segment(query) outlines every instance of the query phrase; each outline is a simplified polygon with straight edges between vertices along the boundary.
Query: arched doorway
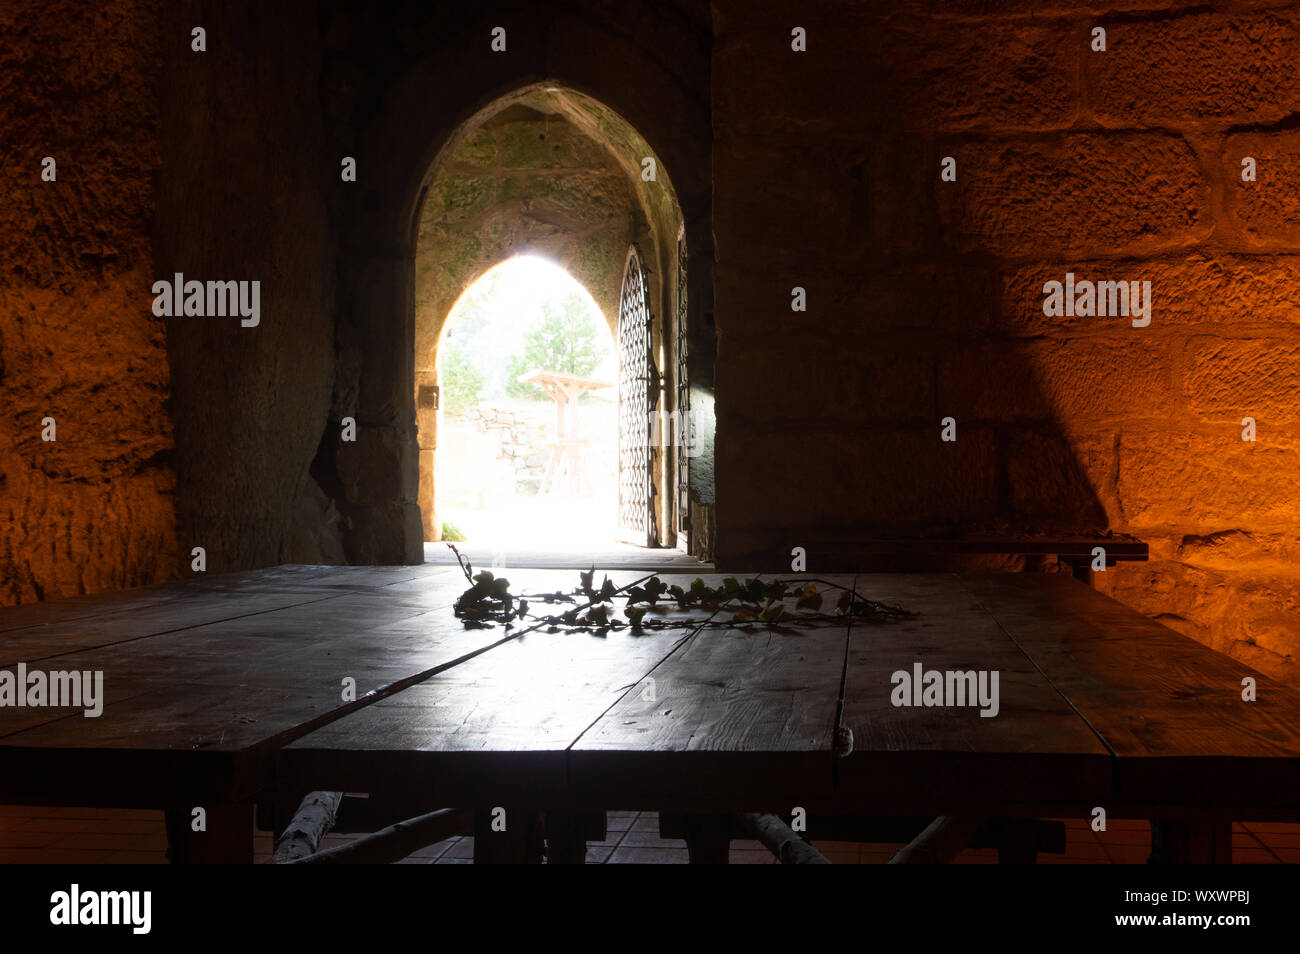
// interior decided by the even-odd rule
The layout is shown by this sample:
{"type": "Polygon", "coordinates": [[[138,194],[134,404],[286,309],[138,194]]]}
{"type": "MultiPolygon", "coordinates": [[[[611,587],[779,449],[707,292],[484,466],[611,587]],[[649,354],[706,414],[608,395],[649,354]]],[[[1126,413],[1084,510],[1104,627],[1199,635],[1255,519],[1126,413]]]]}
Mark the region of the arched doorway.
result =
{"type": "Polygon", "coordinates": [[[456,131],[432,164],[417,217],[415,268],[415,388],[419,450],[419,499],[425,540],[440,541],[444,529],[438,488],[439,460],[454,450],[440,441],[443,384],[437,355],[455,302],[493,265],[516,256],[541,255],[562,267],[587,289],[617,334],[623,365],[619,371],[619,539],[647,547],[672,547],[685,542],[680,483],[686,472],[679,451],[686,418],[684,346],[689,315],[685,298],[684,221],[669,171],[645,139],[613,110],[583,93],[553,85],[535,85],[504,96],[480,111],[456,131]]]}
{"type": "Polygon", "coordinates": [[[565,548],[595,550],[609,543],[615,536],[618,457],[618,366],[614,333],[589,292],[557,264],[535,256],[517,256],[490,269],[459,297],[443,328],[437,351],[439,391],[438,451],[434,456],[434,493],[441,541],[472,543],[478,553],[565,548]]]}
{"type": "MultiPolygon", "coordinates": [[[[692,93],[708,86],[710,22],[708,16],[657,19],[655,32],[629,31],[622,10],[592,11],[556,7],[546,13],[547,29],[529,30],[527,43],[512,43],[510,54],[482,58],[478,51],[501,19],[498,10],[465,10],[463,18],[440,22],[392,59],[385,80],[371,91],[346,81],[338,85],[337,109],[347,120],[340,131],[339,154],[355,159],[358,181],[330,194],[327,214],[339,225],[335,283],[335,371],[329,417],[310,474],[338,509],[341,541],[349,563],[415,563],[425,559],[425,483],[420,480],[430,429],[423,424],[436,413],[436,378],[417,383],[416,357],[435,338],[425,326],[417,349],[417,247],[426,197],[444,161],[466,133],[521,93],[555,88],[583,94],[644,137],[672,179],[690,253],[690,393],[697,449],[690,459],[690,550],[711,558],[715,523],[713,430],[715,337],[712,305],[715,272],[731,283],[740,280],[737,263],[715,262],[711,223],[713,134],[709,98],[692,93]],[[356,441],[342,441],[338,424],[345,416],[357,421],[356,441]]],[[[590,290],[609,315],[599,290],[566,265],[590,290]]],[[[525,5],[522,18],[530,23],[536,12],[525,5]]],[[[366,75],[341,69],[339,78],[366,75]]],[[[625,248],[611,255],[620,265],[625,248]]],[[[596,126],[609,124],[597,113],[596,126]]]]}

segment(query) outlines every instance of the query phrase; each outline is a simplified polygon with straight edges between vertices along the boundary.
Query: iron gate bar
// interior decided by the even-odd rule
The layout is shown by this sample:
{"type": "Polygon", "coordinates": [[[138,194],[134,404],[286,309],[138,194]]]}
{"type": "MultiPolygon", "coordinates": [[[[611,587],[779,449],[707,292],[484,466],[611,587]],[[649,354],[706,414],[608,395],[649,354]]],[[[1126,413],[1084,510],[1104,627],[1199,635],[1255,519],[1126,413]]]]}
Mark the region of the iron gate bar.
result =
{"type": "Polygon", "coordinates": [[[675,452],[677,461],[677,528],[680,533],[689,533],[689,495],[688,491],[689,465],[688,451],[692,439],[687,359],[688,347],[687,325],[688,309],[687,274],[687,257],[684,233],[678,238],[677,325],[677,355],[675,452]]]}
{"type": "Polygon", "coordinates": [[[650,421],[654,412],[659,384],[651,353],[651,319],[645,273],[637,250],[634,245],[629,251],[620,297],[618,329],[619,343],[619,530],[632,542],[645,546],[653,546],[655,542],[651,470],[650,421]]]}

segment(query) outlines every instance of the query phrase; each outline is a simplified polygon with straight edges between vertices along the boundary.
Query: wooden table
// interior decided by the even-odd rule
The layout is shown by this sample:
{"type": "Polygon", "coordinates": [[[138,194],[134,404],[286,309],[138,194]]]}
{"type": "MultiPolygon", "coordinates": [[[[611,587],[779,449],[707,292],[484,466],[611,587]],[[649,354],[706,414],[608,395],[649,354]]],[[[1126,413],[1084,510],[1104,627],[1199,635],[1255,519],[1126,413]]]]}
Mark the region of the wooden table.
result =
{"type": "MultiPolygon", "coordinates": [[[[64,709],[0,709],[0,802],[165,807],[183,859],[248,858],[252,804],[291,806],[309,789],[364,793],[399,816],[450,806],[564,817],[610,808],[656,810],[703,819],[740,811],[807,812],[809,838],[827,837],[845,819],[862,816],[1090,817],[1099,806],[1111,817],[1153,818],[1172,853],[1201,860],[1224,860],[1230,820],[1300,820],[1300,696],[1247,667],[1151,621],[1062,574],[884,574],[826,578],[914,612],[907,620],[878,624],[847,620],[749,631],[708,626],[704,609],[671,610],[680,627],[637,635],[463,629],[449,607],[466,583],[456,567],[280,568],[60,603],[0,610],[0,668],[102,669],[109,703],[98,720],[64,709]],[[893,706],[891,677],[919,662],[927,670],[985,670],[999,673],[999,715],[987,719],[974,707],[893,706]],[[192,807],[212,808],[208,835],[186,834],[192,807]],[[344,701],[339,686],[346,676],[357,680],[358,701],[344,701]],[[1257,701],[1241,700],[1245,676],[1257,680],[1257,701]]],[[[516,590],[571,589],[574,571],[509,571],[516,590]]],[[[610,573],[620,585],[644,574],[610,573]]]]}
{"type": "Polygon", "coordinates": [[[588,377],[543,370],[534,370],[519,376],[519,381],[539,385],[556,403],[556,425],[541,492],[553,494],[559,492],[560,478],[564,477],[565,492],[570,496],[580,496],[590,491],[589,481],[586,471],[586,452],[589,442],[581,437],[577,417],[580,397],[585,393],[609,387],[613,383],[588,377]]]}

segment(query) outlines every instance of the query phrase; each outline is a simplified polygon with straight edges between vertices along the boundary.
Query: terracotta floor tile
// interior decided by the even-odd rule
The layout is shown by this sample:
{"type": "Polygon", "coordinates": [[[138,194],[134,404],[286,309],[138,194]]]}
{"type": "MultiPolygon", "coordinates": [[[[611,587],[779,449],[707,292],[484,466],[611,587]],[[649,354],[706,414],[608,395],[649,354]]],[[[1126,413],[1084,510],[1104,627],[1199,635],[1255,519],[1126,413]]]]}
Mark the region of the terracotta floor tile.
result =
{"type": "Polygon", "coordinates": [[[1107,818],[1107,827],[1108,831],[1124,830],[1132,830],[1146,832],[1149,836],[1150,826],[1149,820],[1141,819],[1107,818]]]}
{"type": "Polygon", "coordinates": [[[1232,864],[1278,864],[1280,860],[1267,850],[1261,849],[1239,849],[1234,847],[1232,854],[1232,864]]]}
{"type": "MultiPolygon", "coordinates": [[[[108,854],[105,863],[114,864],[149,864],[158,865],[169,864],[169,860],[164,852],[115,851],[108,854]]],[[[256,864],[256,855],[254,860],[256,864]]]]}
{"type": "Polygon", "coordinates": [[[688,864],[688,854],[685,848],[679,849],[638,847],[622,845],[614,850],[607,863],[614,864],[688,864]]]}
{"type": "Polygon", "coordinates": [[[430,860],[438,858],[452,846],[448,839],[434,844],[426,846],[415,851],[410,857],[416,857],[430,860]]]}
{"type": "Polygon", "coordinates": [[[114,852],[107,850],[76,850],[40,848],[41,849],[0,849],[0,863],[9,864],[99,864],[108,863],[114,852]]]}
{"type": "Polygon", "coordinates": [[[167,851],[167,841],[164,833],[151,834],[121,833],[113,831],[97,831],[53,836],[55,840],[51,842],[51,847],[70,850],[87,849],[95,850],[106,849],[112,850],[167,851]]]}
{"type": "Polygon", "coordinates": [[[456,843],[449,847],[447,851],[438,858],[441,860],[457,858],[466,859],[473,859],[473,853],[474,839],[471,837],[461,837],[456,843]]]}
{"type": "Polygon", "coordinates": [[[64,836],[45,832],[35,832],[12,829],[7,830],[0,830],[0,849],[13,848],[35,848],[50,847],[55,841],[64,836]]]}
{"type": "Polygon", "coordinates": [[[1067,844],[1067,850],[1063,858],[1073,860],[1107,860],[1105,849],[1100,843],[1089,844],[1083,843],[1067,844]]]}
{"type": "Polygon", "coordinates": [[[1255,836],[1259,842],[1270,848],[1300,848],[1300,833],[1264,832],[1255,832],[1255,836]]]}
{"type": "Polygon", "coordinates": [[[624,834],[620,844],[626,846],[669,848],[675,848],[686,849],[686,841],[678,839],[661,839],[656,828],[652,831],[632,829],[624,834]]]}
{"type": "Polygon", "coordinates": [[[1150,835],[1148,830],[1138,830],[1129,829],[1125,830],[1109,830],[1103,833],[1099,833],[1099,841],[1106,845],[1150,845],[1150,835]]]}
{"type": "Polygon", "coordinates": [[[1150,852],[1149,847],[1133,845],[1106,845],[1106,853],[1115,864],[1147,864],[1150,852]]]}
{"type": "Polygon", "coordinates": [[[1257,833],[1268,833],[1268,832],[1300,835],[1300,823],[1264,822],[1260,823],[1252,822],[1247,822],[1243,824],[1247,829],[1257,833]]]}
{"type": "Polygon", "coordinates": [[[1072,858],[1065,856],[1060,856],[1040,854],[1038,860],[1040,864],[1109,864],[1110,862],[1104,858],[1099,859],[1095,858],[1072,858]]]}
{"type": "Polygon", "coordinates": [[[729,864],[767,864],[776,863],[776,859],[767,849],[753,850],[738,850],[733,848],[729,854],[729,864]]]}
{"type": "Polygon", "coordinates": [[[856,850],[852,850],[844,848],[835,848],[837,849],[823,850],[820,852],[833,864],[854,864],[859,863],[860,857],[860,853],[856,850]]]}

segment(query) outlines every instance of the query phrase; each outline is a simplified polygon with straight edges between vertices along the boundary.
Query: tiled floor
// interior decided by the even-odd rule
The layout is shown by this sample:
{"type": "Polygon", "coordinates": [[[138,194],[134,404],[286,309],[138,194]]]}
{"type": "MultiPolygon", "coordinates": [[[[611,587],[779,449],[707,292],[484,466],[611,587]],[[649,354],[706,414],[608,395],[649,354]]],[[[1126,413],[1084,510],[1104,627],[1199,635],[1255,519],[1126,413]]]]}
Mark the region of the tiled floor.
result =
{"type": "MultiPolygon", "coordinates": [[[[0,863],[165,863],[166,841],[161,812],[151,811],[0,806],[0,863]]],[[[684,842],[659,838],[657,816],[652,813],[612,812],[608,814],[608,839],[588,845],[588,863],[685,864],[688,858],[684,842]]],[[[1039,863],[1144,864],[1149,850],[1149,830],[1145,821],[1111,820],[1105,833],[1092,832],[1086,820],[1067,819],[1067,852],[1063,855],[1040,854],[1039,863]]],[[[1300,824],[1248,823],[1233,825],[1234,863],[1300,863],[1300,824]]],[[[901,845],[821,842],[816,845],[832,863],[884,864],[901,845]]],[[[419,850],[401,863],[410,864],[470,864],[474,839],[462,836],[419,850]]],[[[741,841],[732,843],[732,864],[774,864],[776,860],[756,842],[741,841]]],[[[967,850],[957,863],[996,863],[996,850],[967,850]]],[[[266,862],[272,851],[271,835],[259,831],[256,837],[256,862],[266,862]]],[[[358,836],[328,835],[323,848],[345,843],[358,836]]]]}

